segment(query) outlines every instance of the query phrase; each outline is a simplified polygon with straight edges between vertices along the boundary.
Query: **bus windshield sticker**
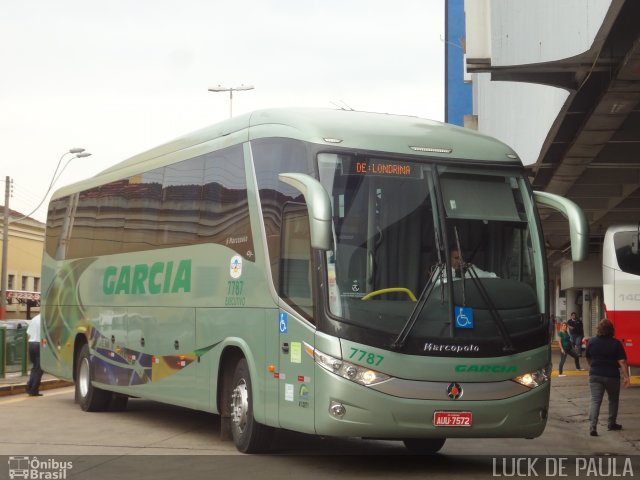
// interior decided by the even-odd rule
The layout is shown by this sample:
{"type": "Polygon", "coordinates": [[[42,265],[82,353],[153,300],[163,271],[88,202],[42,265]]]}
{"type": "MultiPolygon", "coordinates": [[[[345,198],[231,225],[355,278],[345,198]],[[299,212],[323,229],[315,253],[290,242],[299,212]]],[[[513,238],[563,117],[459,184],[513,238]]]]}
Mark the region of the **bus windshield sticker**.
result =
{"type": "Polygon", "coordinates": [[[455,306],[455,324],[456,328],[473,329],[474,327],[473,311],[471,307],[465,307],[455,306]]]}

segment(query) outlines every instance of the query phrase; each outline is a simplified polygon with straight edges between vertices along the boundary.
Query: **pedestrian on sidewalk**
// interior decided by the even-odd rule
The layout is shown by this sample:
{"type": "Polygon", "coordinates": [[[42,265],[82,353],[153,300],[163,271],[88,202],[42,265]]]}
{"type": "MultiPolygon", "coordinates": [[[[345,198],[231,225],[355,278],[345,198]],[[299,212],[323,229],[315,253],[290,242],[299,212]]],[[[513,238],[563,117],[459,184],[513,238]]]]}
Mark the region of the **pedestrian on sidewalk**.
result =
{"type": "Polygon", "coordinates": [[[623,346],[621,342],[614,338],[614,327],[610,320],[604,319],[598,323],[596,336],[589,339],[586,350],[586,357],[590,366],[589,373],[589,383],[591,394],[591,399],[589,411],[590,429],[590,436],[597,436],[597,425],[599,413],[605,390],[607,393],[609,406],[608,425],[608,430],[621,430],[622,426],[617,423],[617,417],[619,404],[620,382],[620,373],[622,373],[624,388],[628,388],[630,384],[629,371],[623,346]]]}
{"type": "Polygon", "coordinates": [[[576,370],[582,370],[579,362],[579,358],[578,354],[574,351],[570,336],[567,330],[568,326],[566,322],[562,322],[560,332],[558,333],[560,350],[559,376],[567,376],[563,374],[563,369],[567,356],[568,355],[575,359],[575,366],[576,370]]]}
{"type": "Polygon", "coordinates": [[[40,364],[41,319],[40,314],[37,314],[30,322],[27,330],[29,355],[33,365],[30,374],[26,389],[26,393],[30,396],[42,396],[39,390],[43,373],[40,364]]]}
{"type": "Polygon", "coordinates": [[[573,345],[578,356],[582,357],[582,341],[584,337],[584,332],[583,321],[579,318],[577,316],[576,312],[572,312],[568,321],[568,326],[570,338],[573,345]]]}

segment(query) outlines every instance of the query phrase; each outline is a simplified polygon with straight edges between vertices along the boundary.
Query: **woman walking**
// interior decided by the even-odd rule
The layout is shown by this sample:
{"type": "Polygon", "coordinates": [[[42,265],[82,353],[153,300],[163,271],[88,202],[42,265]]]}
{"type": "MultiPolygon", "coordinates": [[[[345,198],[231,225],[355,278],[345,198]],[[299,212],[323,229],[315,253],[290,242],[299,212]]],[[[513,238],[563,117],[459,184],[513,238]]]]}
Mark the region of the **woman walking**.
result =
{"type": "Polygon", "coordinates": [[[559,339],[559,343],[561,354],[559,366],[559,376],[564,377],[563,369],[567,356],[568,355],[574,358],[576,370],[582,370],[580,366],[578,354],[574,351],[570,336],[567,330],[567,323],[563,322],[561,325],[561,329],[558,335],[559,339]]]}
{"type": "Polygon", "coordinates": [[[590,436],[597,436],[597,425],[599,413],[605,390],[607,393],[609,405],[608,430],[621,430],[622,426],[617,421],[620,387],[620,373],[622,373],[624,388],[628,388],[630,384],[626,355],[621,342],[614,338],[614,327],[610,320],[602,319],[597,326],[597,335],[589,340],[586,351],[586,357],[590,366],[589,373],[589,382],[591,394],[591,401],[589,410],[590,430],[590,436]]]}

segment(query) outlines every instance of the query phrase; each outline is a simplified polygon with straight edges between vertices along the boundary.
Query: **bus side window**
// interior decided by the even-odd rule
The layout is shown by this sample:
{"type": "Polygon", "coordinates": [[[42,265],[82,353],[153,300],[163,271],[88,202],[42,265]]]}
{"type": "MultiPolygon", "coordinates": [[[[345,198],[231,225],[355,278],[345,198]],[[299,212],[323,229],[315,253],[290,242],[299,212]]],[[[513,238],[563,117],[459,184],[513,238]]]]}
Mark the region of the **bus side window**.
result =
{"type": "Polygon", "coordinates": [[[638,243],[638,233],[634,231],[622,231],[614,233],[613,241],[616,257],[620,270],[626,273],[636,275],[640,275],[640,254],[634,251],[634,243],[638,243]]]}
{"type": "Polygon", "coordinates": [[[307,208],[305,204],[289,202],[284,205],[281,235],[281,262],[279,288],[279,295],[308,320],[312,320],[313,314],[311,255],[309,224],[307,208]]]}
{"type": "Polygon", "coordinates": [[[633,253],[631,245],[616,249],[616,255],[618,262],[620,268],[623,272],[635,275],[640,275],[640,255],[633,253]]]}

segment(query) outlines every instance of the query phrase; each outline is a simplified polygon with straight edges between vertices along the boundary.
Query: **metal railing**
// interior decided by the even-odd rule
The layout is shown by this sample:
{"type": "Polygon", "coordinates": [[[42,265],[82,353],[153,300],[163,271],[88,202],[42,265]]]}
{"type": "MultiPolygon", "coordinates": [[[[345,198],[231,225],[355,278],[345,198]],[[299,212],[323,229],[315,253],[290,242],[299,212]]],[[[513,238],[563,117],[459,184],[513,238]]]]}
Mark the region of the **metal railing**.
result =
{"type": "Polygon", "coordinates": [[[23,376],[27,374],[28,357],[27,330],[26,326],[19,324],[3,324],[6,322],[0,322],[0,378],[5,378],[7,373],[15,373],[20,372],[23,376]]]}

